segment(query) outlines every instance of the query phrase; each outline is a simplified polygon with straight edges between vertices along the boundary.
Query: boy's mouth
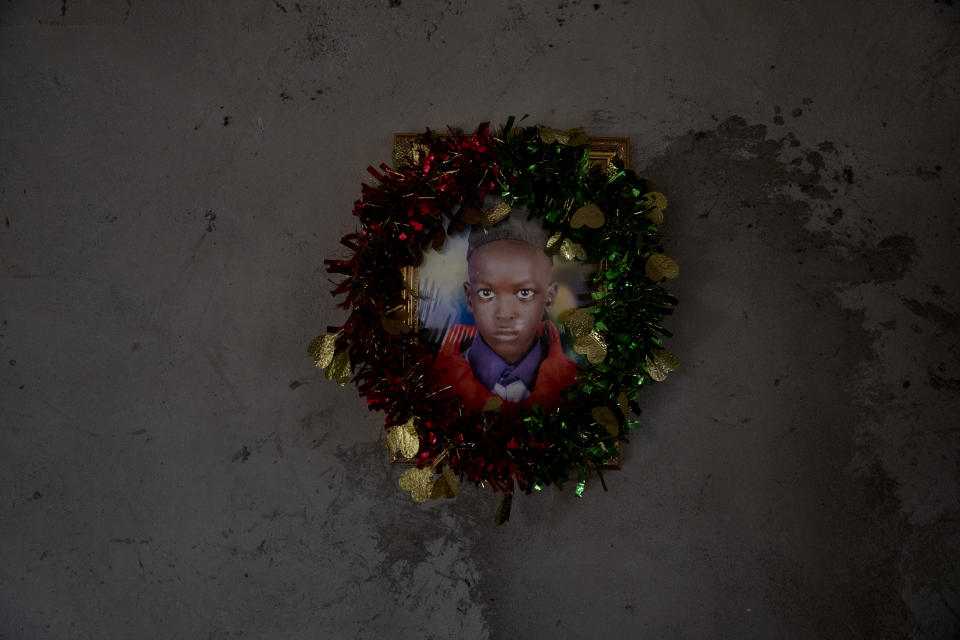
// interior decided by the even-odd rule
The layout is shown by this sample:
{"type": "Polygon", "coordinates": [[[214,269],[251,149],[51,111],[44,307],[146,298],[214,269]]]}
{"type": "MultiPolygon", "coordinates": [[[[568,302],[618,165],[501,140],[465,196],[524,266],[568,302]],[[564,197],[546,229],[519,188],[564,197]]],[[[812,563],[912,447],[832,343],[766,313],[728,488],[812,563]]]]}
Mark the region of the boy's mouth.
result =
{"type": "Polygon", "coordinates": [[[515,338],[519,335],[519,331],[515,329],[509,328],[496,328],[494,331],[494,335],[497,339],[502,340],[510,340],[515,338]]]}

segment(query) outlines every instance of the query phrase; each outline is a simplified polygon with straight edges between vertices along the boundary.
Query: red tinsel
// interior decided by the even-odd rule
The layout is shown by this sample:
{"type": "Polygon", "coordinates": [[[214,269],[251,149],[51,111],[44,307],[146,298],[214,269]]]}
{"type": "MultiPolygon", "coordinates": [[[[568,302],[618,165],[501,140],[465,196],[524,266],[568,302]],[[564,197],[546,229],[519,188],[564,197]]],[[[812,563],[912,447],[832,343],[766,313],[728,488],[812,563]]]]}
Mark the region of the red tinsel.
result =
{"type": "MultiPolygon", "coordinates": [[[[332,293],[343,298],[338,306],[352,310],[337,339],[337,351],[347,348],[354,368],[353,381],[371,409],[385,412],[385,429],[416,417],[421,444],[416,464],[422,468],[443,457],[443,463],[474,483],[488,482],[494,490],[512,492],[516,482],[522,490],[531,488],[527,474],[511,459],[509,452],[521,446],[510,418],[498,414],[464,415],[459,398],[441,389],[441,384],[432,371],[433,354],[419,343],[414,333],[391,334],[381,325],[405,307],[403,267],[420,265],[425,249],[442,247],[448,223],[463,204],[480,204],[488,193],[497,188],[496,141],[490,137],[489,123],[482,123],[471,136],[456,132],[442,137],[429,130],[417,140],[427,148],[417,165],[394,169],[384,164],[367,170],[377,181],[375,185],[364,185],[352,211],[361,224],[359,232],[346,235],[340,242],[353,253],[349,259],[325,261],[329,273],[344,276],[332,293]],[[490,452],[505,452],[493,459],[490,452]]],[[[542,447],[542,443],[525,442],[523,446],[542,447]]]]}

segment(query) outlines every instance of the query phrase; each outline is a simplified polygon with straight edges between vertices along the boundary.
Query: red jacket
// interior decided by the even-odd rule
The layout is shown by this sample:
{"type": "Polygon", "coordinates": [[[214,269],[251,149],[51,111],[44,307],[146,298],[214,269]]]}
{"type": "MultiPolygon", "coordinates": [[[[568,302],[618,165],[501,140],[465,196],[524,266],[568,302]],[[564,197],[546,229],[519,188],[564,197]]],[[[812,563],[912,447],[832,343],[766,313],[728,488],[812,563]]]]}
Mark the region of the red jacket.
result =
{"type": "MultiPolygon", "coordinates": [[[[501,411],[506,414],[521,413],[521,409],[529,410],[532,405],[536,404],[546,409],[553,409],[563,403],[562,391],[575,382],[577,366],[564,352],[557,329],[550,321],[542,321],[538,331],[538,338],[546,335],[549,346],[547,354],[540,363],[535,384],[529,396],[519,403],[504,401],[501,411]]],[[[466,411],[479,413],[488,399],[495,395],[476,380],[469,362],[462,354],[462,345],[464,341],[475,338],[477,331],[475,326],[455,325],[447,331],[434,365],[437,370],[447,370],[442,376],[442,382],[451,386],[453,393],[461,397],[466,411]]]]}

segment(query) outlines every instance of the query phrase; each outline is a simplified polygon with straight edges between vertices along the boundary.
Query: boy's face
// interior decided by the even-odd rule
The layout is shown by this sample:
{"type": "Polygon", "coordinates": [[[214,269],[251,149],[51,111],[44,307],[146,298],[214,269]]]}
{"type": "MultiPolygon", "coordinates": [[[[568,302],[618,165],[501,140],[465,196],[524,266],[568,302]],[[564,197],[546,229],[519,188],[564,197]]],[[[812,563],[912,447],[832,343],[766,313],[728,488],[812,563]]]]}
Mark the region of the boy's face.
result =
{"type": "Polygon", "coordinates": [[[535,340],[540,322],[553,305],[558,286],[552,279],[552,261],[542,250],[518,240],[498,240],[481,246],[474,250],[468,262],[468,281],[464,285],[468,309],[474,316],[478,331],[488,346],[508,364],[516,364],[526,355],[535,340]]]}

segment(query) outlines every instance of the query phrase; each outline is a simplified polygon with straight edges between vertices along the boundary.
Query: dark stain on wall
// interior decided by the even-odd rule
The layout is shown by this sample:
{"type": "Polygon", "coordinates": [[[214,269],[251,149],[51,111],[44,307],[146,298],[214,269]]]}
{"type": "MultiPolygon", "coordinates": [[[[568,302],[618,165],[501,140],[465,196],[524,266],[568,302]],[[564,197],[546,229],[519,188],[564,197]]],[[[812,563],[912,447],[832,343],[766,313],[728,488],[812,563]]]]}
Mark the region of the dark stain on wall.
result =
{"type": "MultiPolygon", "coordinates": [[[[849,374],[877,357],[871,345],[876,337],[863,329],[863,314],[841,307],[835,291],[845,283],[879,284],[900,279],[917,258],[917,242],[907,234],[892,234],[875,242],[850,240],[838,231],[811,231],[807,224],[820,201],[829,202],[838,189],[855,182],[854,171],[827,141],[810,150],[792,135],[772,139],[764,125],[751,125],[734,116],[710,131],[692,131],[675,141],[644,170],[672,198],[666,233],[694,253],[716,237],[731,242],[729,260],[741,259],[764,265],[767,276],[722,284],[732,292],[739,286],[759,291],[743,316],[762,314],[769,298],[792,310],[791,315],[771,318],[797,340],[783,347],[783,362],[803,361],[811,350],[823,354],[821,375],[792,380],[794,399],[781,424],[767,425],[776,431],[791,423],[800,427],[776,460],[781,477],[801,479],[775,508],[806,523],[787,551],[799,563],[820,563],[831,574],[825,583],[786,578],[780,586],[781,619],[815,631],[817,637],[900,637],[923,626],[903,600],[904,589],[935,595],[942,587],[922,574],[904,572],[904,562],[923,562],[924,548],[915,541],[935,537],[942,543],[949,530],[943,527],[921,533],[909,524],[897,494],[898,484],[875,452],[861,441],[863,422],[876,408],[851,381],[849,374]],[[817,558],[802,550],[807,535],[828,541],[817,558]],[[787,160],[798,148],[806,163],[787,160]],[[802,197],[784,195],[798,186],[802,197]]],[[[948,332],[957,330],[958,317],[933,303],[906,300],[907,308],[948,332]]],[[[825,221],[832,227],[843,219],[845,210],[837,206],[825,221]]],[[[785,578],[791,573],[787,565],[775,570],[785,578]]],[[[887,394],[887,403],[895,407],[895,394],[887,394]]],[[[761,525],[762,535],[779,535],[761,525]]]]}

